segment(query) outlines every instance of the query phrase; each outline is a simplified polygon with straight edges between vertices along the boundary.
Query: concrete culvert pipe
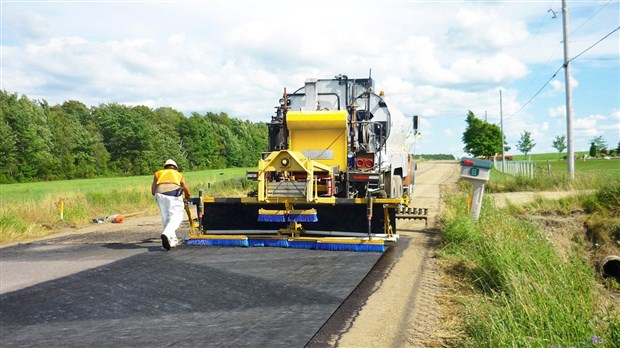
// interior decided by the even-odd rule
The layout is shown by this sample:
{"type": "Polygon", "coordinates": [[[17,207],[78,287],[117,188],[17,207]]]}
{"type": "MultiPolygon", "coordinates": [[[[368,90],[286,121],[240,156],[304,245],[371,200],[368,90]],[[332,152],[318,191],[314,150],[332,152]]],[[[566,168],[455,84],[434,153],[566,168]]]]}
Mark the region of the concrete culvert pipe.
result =
{"type": "Polygon", "coordinates": [[[611,277],[615,277],[616,281],[620,282],[620,256],[614,255],[609,255],[602,260],[600,265],[601,271],[604,276],[611,277]]]}

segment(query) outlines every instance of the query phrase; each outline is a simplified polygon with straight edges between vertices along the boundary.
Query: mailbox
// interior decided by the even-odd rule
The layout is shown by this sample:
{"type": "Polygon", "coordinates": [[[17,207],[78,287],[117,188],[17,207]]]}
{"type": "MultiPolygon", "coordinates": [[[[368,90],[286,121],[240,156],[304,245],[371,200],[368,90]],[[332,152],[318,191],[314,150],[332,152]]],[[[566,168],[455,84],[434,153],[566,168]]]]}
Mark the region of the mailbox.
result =
{"type": "Polygon", "coordinates": [[[492,162],[488,160],[479,159],[473,158],[463,158],[460,163],[461,165],[461,177],[474,180],[488,181],[490,176],[490,171],[492,167],[492,162]]]}
{"type": "Polygon", "coordinates": [[[472,219],[478,220],[482,204],[482,200],[484,192],[485,184],[489,179],[492,166],[492,161],[473,158],[463,158],[460,163],[461,165],[461,177],[470,180],[473,185],[473,197],[471,197],[471,207],[470,211],[472,219]]]}

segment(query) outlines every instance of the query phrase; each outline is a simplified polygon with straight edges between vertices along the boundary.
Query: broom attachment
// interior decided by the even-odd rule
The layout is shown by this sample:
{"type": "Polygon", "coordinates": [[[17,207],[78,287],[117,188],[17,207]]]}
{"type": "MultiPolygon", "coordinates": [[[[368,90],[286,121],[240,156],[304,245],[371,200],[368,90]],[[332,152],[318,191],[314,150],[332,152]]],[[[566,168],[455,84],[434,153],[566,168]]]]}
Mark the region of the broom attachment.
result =
{"type": "Polygon", "coordinates": [[[325,251],[344,251],[367,252],[384,252],[386,249],[385,241],[376,239],[341,238],[301,237],[295,237],[287,238],[262,236],[250,237],[243,235],[190,235],[186,240],[186,245],[233,247],[274,247],[298,249],[320,250],[325,251]]]}
{"type": "Polygon", "coordinates": [[[241,235],[199,235],[192,234],[186,239],[185,243],[189,245],[212,246],[242,247],[248,247],[249,245],[247,236],[241,235]]]}
{"type": "MultiPolygon", "coordinates": [[[[191,233],[186,240],[187,245],[249,247],[273,247],[330,251],[382,252],[386,250],[388,246],[383,238],[377,238],[369,233],[366,237],[344,237],[340,238],[311,236],[300,236],[306,232],[301,223],[318,222],[318,212],[316,208],[302,209],[295,209],[289,202],[285,202],[285,209],[271,209],[259,208],[256,221],[267,223],[280,223],[287,224],[286,228],[279,229],[276,235],[253,235],[217,234],[196,234],[190,224],[191,233]]],[[[372,216],[372,206],[373,202],[372,198],[367,201],[367,212],[369,223],[372,216]]],[[[390,220],[387,214],[384,222],[386,226],[390,226],[390,220]]]]}

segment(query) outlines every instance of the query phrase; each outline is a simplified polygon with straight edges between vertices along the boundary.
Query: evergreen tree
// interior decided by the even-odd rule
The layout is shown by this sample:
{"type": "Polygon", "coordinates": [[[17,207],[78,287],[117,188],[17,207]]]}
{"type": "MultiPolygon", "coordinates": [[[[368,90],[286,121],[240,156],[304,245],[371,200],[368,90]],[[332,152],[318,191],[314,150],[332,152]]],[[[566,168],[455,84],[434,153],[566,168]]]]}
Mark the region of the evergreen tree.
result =
{"type": "Polygon", "coordinates": [[[589,156],[592,157],[596,157],[597,155],[597,148],[595,143],[593,142],[592,141],[589,150],[589,156]]]}
{"type": "Polygon", "coordinates": [[[592,138],[590,142],[591,142],[590,155],[591,157],[595,157],[601,154],[601,151],[607,148],[607,143],[604,139],[603,136],[595,136],[597,137],[592,138]]]}

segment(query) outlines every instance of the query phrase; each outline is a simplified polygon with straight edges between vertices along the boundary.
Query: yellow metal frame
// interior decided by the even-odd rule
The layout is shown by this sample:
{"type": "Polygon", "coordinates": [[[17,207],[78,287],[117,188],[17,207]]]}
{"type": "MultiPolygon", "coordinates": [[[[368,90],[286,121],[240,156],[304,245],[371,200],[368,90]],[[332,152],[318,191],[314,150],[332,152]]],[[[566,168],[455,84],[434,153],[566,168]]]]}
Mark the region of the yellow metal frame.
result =
{"type": "MultiPolygon", "coordinates": [[[[286,176],[293,172],[305,172],[307,176],[306,181],[306,193],[305,202],[315,202],[319,199],[318,192],[318,183],[315,177],[315,173],[320,172],[333,176],[331,167],[306,158],[299,152],[287,150],[280,150],[282,151],[272,152],[265,160],[259,160],[258,169],[258,202],[265,202],[278,201],[278,197],[268,197],[267,192],[267,183],[264,176],[268,172],[277,172],[282,173],[284,181],[293,179],[286,176]]],[[[289,197],[285,197],[283,201],[289,201],[289,197]]]]}
{"type": "MultiPolygon", "coordinates": [[[[386,204],[391,207],[395,207],[400,204],[407,205],[407,200],[404,198],[373,198],[373,203],[380,204],[386,204]]],[[[299,203],[308,203],[305,198],[293,197],[273,197],[266,201],[268,203],[284,203],[288,202],[292,204],[299,203]]],[[[333,205],[338,203],[336,197],[317,197],[310,203],[317,204],[329,204],[333,205]]],[[[257,197],[238,197],[239,203],[248,204],[254,204],[261,203],[257,197]]],[[[202,197],[202,203],[215,203],[217,199],[216,197],[211,197],[206,196],[202,197]]],[[[364,198],[356,198],[352,199],[351,203],[356,204],[366,204],[367,200],[364,198]]]]}

